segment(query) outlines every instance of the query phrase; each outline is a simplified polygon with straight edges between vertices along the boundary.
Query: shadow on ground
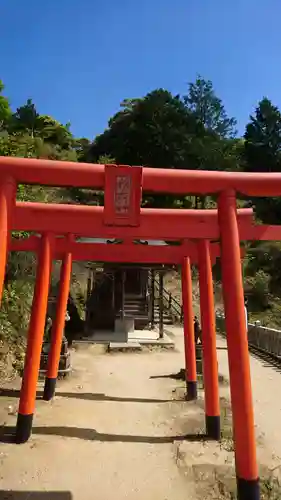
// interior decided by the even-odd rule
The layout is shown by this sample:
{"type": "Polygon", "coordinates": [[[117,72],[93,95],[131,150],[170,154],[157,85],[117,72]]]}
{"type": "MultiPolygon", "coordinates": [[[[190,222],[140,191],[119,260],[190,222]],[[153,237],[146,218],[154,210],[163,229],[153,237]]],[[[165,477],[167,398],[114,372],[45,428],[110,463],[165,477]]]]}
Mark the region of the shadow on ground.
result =
{"type": "Polygon", "coordinates": [[[262,362],[263,366],[267,368],[273,368],[276,372],[281,372],[281,359],[265,352],[263,352],[259,350],[253,346],[249,345],[249,350],[252,356],[262,362]]]}
{"type": "Polygon", "coordinates": [[[31,500],[29,499],[36,500],[72,500],[73,496],[72,496],[71,492],[64,491],[58,492],[46,491],[42,492],[38,491],[22,491],[4,490],[0,490],[0,500],[31,500]]]}
{"type": "MultiPolygon", "coordinates": [[[[177,441],[183,441],[198,442],[207,441],[207,435],[199,433],[195,434],[164,436],[149,436],[114,434],[100,433],[94,429],[71,427],[56,426],[50,427],[43,427],[35,426],[32,430],[33,435],[57,436],[80,439],[89,441],[112,442],[133,443],[156,444],[168,444],[177,441]]],[[[0,442],[10,443],[14,442],[15,431],[14,427],[7,427],[2,428],[0,432],[0,442]]]]}
{"type": "Polygon", "coordinates": [[[169,378],[169,379],[185,381],[186,379],[185,369],[181,369],[178,373],[165,374],[161,375],[156,375],[150,376],[150,379],[162,379],[169,378]]]}
{"type": "MultiPolygon", "coordinates": [[[[109,401],[113,402],[136,403],[167,403],[176,402],[176,400],[170,399],[159,399],[141,398],[127,397],[109,396],[103,393],[93,393],[71,392],[64,392],[56,391],[56,397],[60,397],[72,399],[80,399],[92,401],[109,401]]],[[[20,390],[7,389],[3,388],[0,391],[0,397],[4,397],[19,398],[20,394],[20,390]]],[[[37,391],[36,399],[42,399],[43,395],[43,391],[37,391]]]]}
{"type": "MultiPolygon", "coordinates": [[[[150,377],[150,379],[163,379],[167,378],[175,380],[185,381],[186,380],[186,376],[185,369],[181,369],[178,373],[167,374],[159,375],[155,375],[150,377]]],[[[219,373],[218,378],[219,384],[224,385],[228,385],[228,381],[227,378],[220,374],[219,373]]],[[[177,400],[172,400],[175,401],[179,401],[177,400]]]]}

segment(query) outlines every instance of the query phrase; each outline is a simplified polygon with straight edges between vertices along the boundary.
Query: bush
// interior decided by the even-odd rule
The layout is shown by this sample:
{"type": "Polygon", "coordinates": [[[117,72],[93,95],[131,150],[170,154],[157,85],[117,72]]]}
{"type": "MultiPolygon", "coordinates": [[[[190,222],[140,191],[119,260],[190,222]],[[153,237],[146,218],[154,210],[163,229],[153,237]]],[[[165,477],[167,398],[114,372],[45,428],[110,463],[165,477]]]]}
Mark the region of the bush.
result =
{"type": "Polygon", "coordinates": [[[265,273],[262,269],[256,272],[255,276],[246,276],[245,281],[244,288],[245,286],[245,292],[249,300],[249,304],[250,310],[261,310],[269,308],[270,295],[269,291],[270,285],[270,275],[265,273]]]}

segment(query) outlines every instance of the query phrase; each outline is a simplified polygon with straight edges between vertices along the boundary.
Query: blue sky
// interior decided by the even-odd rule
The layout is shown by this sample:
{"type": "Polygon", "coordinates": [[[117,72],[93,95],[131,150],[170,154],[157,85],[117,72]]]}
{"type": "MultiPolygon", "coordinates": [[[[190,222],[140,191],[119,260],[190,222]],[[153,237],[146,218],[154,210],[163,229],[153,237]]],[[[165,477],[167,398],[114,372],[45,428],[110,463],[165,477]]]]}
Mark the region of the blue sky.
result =
{"type": "Polygon", "coordinates": [[[0,43],[1,47],[0,76],[6,86],[5,92],[14,108],[22,104],[30,97],[34,100],[40,113],[51,115],[63,123],[70,121],[72,132],[77,136],[93,137],[104,130],[110,116],[118,110],[119,104],[124,98],[138,97],[157,87],[166,88],[172,92],[184,94],[187,88],[187,82],[194,80],[198,72],[207,79],[211,79],[218,95],[223,101],[229,114],[237,118],[239,131],[243,133],[244,127],[257,102],[265,95],[281,108],[281,0],[78,0],[0,0],[0,43]]]}

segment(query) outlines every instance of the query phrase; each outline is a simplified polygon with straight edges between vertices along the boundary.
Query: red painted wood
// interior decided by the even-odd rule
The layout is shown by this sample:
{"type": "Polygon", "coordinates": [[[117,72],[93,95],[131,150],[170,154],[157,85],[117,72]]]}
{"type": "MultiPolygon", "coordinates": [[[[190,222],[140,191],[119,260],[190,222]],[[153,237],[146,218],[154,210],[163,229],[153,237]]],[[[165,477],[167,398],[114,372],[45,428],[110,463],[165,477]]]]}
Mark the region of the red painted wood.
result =
{"type": "MultiPolygon", "coordinates": [[[[238,192],[251,196],[281,196],[281,173],[253,173],[183,170],[173,169],[151,168],[144,167],[143,172],[143,191],[148,192],[161,192],[173,194],[197,194],[218,193],[227,189],[233,189],[238,192]]],[[[11,157],[0,157],[0,176],[7,173],[13,177],[17,182],[56,186],[67,186],[86,187],[96,189],[103,189],[105,182],[105,166],[101,165],[60,161],[11,157]]]]}
{"type": "MultiPolygon", "coordinates": [[[[56,238],[52,244],[54,258],[59,260],[68,252],[72,253],[74,260],[91,260],[95,262],[116,262],[131,263],[154,264],[170,264],[181,265],[184,257],[189,256],[192,263],[197,265],[198,259],[198,252],[195,242],[185,242],[179,246],[159,246],[131,244],[114,245],[110,244],[84,243],[76,242],[67,236],[66,238],[56,238]]],[[[40,248],[40,237],[34,236],[24,239],[12,239],[10,246],[9,251],[26,251],[37,252],[40,248]]],[[[210,244],[210,253],[213,265],[220,254],[220,244],[214,242],[210,244]]],[[[245,256],[245,249],[240,248],[241,258],[245,256]]]]}
{"type": "MultiPolygon", "coordinates": [[[[85,243],[71,242],[65,238],[56,238],[53,244],[53,254],[55,259],[60,259],[68,252],[72,253],[74,260],[87,260],[97,262],[141,263],[142,264],[181,264],[185,256],[189,256],[193,264],[197,264],[197,248],[194,242],[189,242],[179,246],[160,246],[129,244],[115,245],[111,244],[85,243]]],[[[26,239],[12,239],[10,247],[10,251],[28,251],[37,252],[40,247],[40,239],[36,236],[32,236],[26,239]]],[[[220,253],[219,244],[214,242],[211,246],[211,255],[213,264],[220,253]]]]}
{"type": "Polygon", "coordinates": [[[250,240],[272,241],[281,241],[281,226],[267,225],[252,225],[248,228],[245,227],[239,230],[240,240],[245,240],[252,241],[250,240]]]}
{"type": "MultiPolygon", "coordinates": [[[[103,225],[103,207],[57,204],[28,203],[18,202],[11,218],[12,230],[17,231],[21,230],[39,232],[51,231],[57,234],[63,234],[70,233],[83,236],[103,238],[162,239],[166,240],[173,239],[178,240],[186,238],[193,239],[219,239],[219,231],[216,210],[187,210],[165,209],[141,209],[139,227],[112,227],[103,225]]],[[[242,209],[238,211],[239,228],[245,224],[245,235],[251,226],[253,213],[252,209],[242,209]]]]}
{"type": "Polygon", "coordinates": [[[113,165],[105,165],[105,186],[104,205],[103,218],[104,224],[112,226],[138,226],[140,222],[140,211],[142,192],[142,167],[119,166],[113,165]]]}

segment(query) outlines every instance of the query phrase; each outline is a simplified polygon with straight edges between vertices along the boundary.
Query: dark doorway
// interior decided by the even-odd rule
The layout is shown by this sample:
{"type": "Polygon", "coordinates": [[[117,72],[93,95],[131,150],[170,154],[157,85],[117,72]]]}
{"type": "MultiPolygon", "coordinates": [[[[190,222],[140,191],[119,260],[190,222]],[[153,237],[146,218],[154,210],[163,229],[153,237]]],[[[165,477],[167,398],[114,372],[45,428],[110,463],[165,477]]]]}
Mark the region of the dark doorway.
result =
{"type": "Polygon", "coordinates": [[[127,269],[125,272],[125,294],[128,295],[141,295],[142,291],[141,275],[141,271],[137,269],[127,269]]]}

